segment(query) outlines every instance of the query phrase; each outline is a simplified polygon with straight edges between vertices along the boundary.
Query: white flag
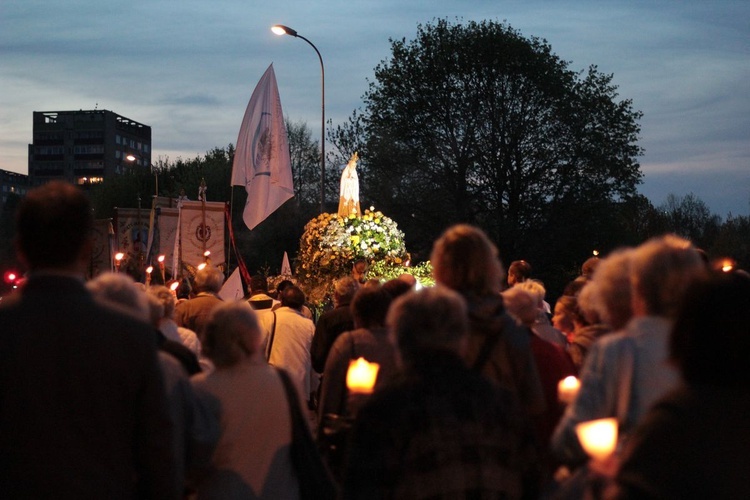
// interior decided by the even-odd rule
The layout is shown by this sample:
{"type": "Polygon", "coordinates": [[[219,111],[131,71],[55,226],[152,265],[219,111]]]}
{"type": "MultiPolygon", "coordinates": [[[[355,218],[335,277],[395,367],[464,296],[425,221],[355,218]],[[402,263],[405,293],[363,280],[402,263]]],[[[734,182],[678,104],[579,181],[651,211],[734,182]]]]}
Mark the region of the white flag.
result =
{"type": "Polygon", "coordinates": [[[287,276],[291,276],[292,272],[287,252],[285,250],[282,262],[281,271],[281,275],[287,276]]]}
{"type": "Polygon", "coordinates": [[[288,140],[273,65],[271,64],[260,80],[253,93],[244,115],[237,142],[233,165],[231,185],[244,185],[248,195],[243,215],[246,225],[251,230],[294,195],[288,140]]]}
{"type": "Polygon", "coordinates": [[[239,268],[235,268],[235,269],[230,276],[225,282],[218,294],[221,299],[225,301],[234,301],[242,299],[244,296],[242,281],[240,275],[239,268]]]}

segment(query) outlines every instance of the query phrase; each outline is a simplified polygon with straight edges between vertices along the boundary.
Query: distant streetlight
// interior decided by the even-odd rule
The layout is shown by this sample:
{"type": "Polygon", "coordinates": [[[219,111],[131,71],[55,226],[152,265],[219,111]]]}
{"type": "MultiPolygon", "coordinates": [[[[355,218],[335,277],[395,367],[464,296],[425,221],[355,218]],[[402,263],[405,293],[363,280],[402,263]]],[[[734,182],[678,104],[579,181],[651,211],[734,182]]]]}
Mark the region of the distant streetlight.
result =
{"type": "Polygon", "coordinates": [[[277,24],[270,29],[277,35],[288,35],[302,39],[310,45],[315,51],[319,58],[321,69],[321,187],[320,210],[322,214],[325,210],[324,206],[325,202],[325,75],[324,66],[321,54],[315,45],[306,38],[298,34],[297,31],[286,26],[277,24]]]}

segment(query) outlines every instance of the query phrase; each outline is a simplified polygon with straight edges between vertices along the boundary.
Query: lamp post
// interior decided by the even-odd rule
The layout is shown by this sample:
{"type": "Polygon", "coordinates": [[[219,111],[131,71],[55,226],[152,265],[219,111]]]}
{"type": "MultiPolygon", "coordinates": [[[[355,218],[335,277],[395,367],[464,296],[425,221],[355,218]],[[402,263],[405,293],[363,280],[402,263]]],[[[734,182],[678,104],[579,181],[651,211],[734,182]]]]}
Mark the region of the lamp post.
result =
{"type": "Polygon", "coordinates": [[[272,32],[278,35],[289,35],[295,37],[300,38],[309,44],[315,51],[319,58],[321,69],[321,187],[320,210],[322,214],[325,210],[324,206],[325,202],[325,72],[322,57],[316,46],[306,38],[298,34],[297,31],[286,26],[277,24],[271,28],[272,32]]]}

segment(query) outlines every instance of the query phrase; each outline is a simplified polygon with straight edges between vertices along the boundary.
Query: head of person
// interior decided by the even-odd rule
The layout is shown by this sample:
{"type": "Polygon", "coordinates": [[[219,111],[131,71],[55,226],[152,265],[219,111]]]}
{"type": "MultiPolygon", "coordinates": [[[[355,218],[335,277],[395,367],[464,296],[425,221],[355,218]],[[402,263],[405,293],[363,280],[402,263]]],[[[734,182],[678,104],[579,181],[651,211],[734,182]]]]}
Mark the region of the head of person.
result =
{"type": "Polygon", "coordinates": [[[224,276],[220,269],[213,266],[207,265],[202,269],[198,270],[195,275],[193,287],[196,293],[200,293],[204,292],[209,293],[218,293],[221,289],[224,282],[224,276]]]}
{"type": "Polygon", "coordinates": [[[411,274],[407,273],[403,273],[399,275],[397,279],[402,281],[406,283],[411,287],[409,288],[415,288],[417,285],[417,279],[411,274]]]}
{"type": "Polygon", "coordinates": [[[516,285],[502,292],[503,300],[507,311],[519,324],[530,327],[535,323],[539,313],[539,309],[536,297],[535,297],[525,289],[521,288],[520,286],[516,285]]]}
{"type": "Polygon", "coordinates": [[[261,333],[256,314],[246,301],[233,301],[220,304],[211,311],[204,335],[202,346],[202,353],[209,358],[218,369],[228,368],[260,356],[261,333]]]}
{"type": "Polygon", "coordinates": [[[124,273],[118,273],[106,272],[87,282],[86,286],[97,300],[105,302],[115,306],[121,310],[147,323],[151,324],[152,311],[147,297],[145,293],[130,276],[124,273]]]}
{"type": "Polygon", "coordinates": [[[528,280],[518,283],[513,288],[519,288],[530,294],[534,299],[538,309],[543,310],[546,291],[544,285],[539,280],[529,279],[528,280]]]}
{"type": "Polygon", "coordinates": [[[267,281],[266,277],[260,274],[256,274],[251,277],[250,284],[250,291],[251,295],[261,293],[268,294],[268,288],[267,281]]]}
{"type": "Polygon", "coordinates": [[[77,187],[62,181],[52,181],[40,187],[30,190],[20,203],[16,216],[16,229],[15,246],[20,261],[31,270],[67,270],[81,272],[85,270],[88,263],[92,245],[93,213],[91,204],[86,194],[77,187]]]}
{"type": "Polygon", "coordinates": [[[590,279],[601,262],[601,258],[595,256],[589,258],[582,264],[581,271],[581,276],[587,279],[590,279]]]}
{"type": "Polygon", "coordinates": [[[337,307],[350,304],[360,285],[352,276],[346,276],[337,280],[334,285],[334,303],[337,307]]]}
{"type": "Polygon", "coordinates": [[[362,287],[355,295],[350,306],[356,328],[375,328],[384,326],[387,313],[390,305],[393,299],[389,292],[382,287],[362,287]]]}
{"type": "Polygon", "coordinates": [[[576,297],[568,295],[562,295],[556,302],[553,310],[552,325],[566,335],[572,333],[575,329],[577,323],[581,324],[583,320],[578,306],[576,297]]]}
{"type": "Polygon", "coordinates": [[[444,351],[459,355],[464,351],[468,326],[467,308],[465,301],[461,295],[443,286],[435,286],[402,295],[393,302],[387,314],[386,324],[390,329],[401,360],[407,366],[422,359],[428,359],[431,352],[444,351]]]}
{"type": "Polygon", "coordinates": [[[279,298],[284,289],[294,284],[291,280],[283,280],[277,284],[276,291],[276,297],[279,298]]]}
{"type": "Polygon", "coordinates": [[[685,293],[677,314],[670,341],[670,356],[680,370],[687,384],[726,387],[750,387],[750,372],[747,368],[747,354],[750,350],[750,336],[747,313],[750,309],[750,277],[739,273],[710,272],[703,275],[691,283],[685,293]]]}
{"type": "Polygon", "coordinates": [[[176,302],[176,298],[175,296],[168,287],[161,285],[155,285],[148,288],[147,291],[148,295],[154,297],[162,304],[163,310],[162,318],[173,319],[176,302]]]}
{"type": "Polygon", "coordinates": [[[690,282],[705,270],[705,266],[699,254],[688,240],[674,235],[666,235],[649,240],[635,249],[631,259],[631,277],[633,309],[634,315],[647,315],[674,318],[683,294],[690,282]]]}
{"type": "Polygon", "coordinates": [[[519,283],[525,282],[527,280],[531,278],[532,267],[526,260],[517,260],[512,262],[508,268],[507,275],[508,273],[507,280],[509,286],[513,286],[519,283]]]}
{"type": "Polygon", "coordinates": [[[393,299],[415,289],[409,284],[405,281],[398,278],[395,279],[391,279],[385,282],[382,286],[383,289],[390,294],[393,299]]]}
{"type": "Polygon", "coordinates": [[[288,307],[295,310],[300,311],[304,305],[306,297],[303,291],[299,287],[292,285],[285,288],[281,294],[280,300],[282,307],[288,307]]]}
{"type": "Polygon", "coordinates": [[[479,296],[499,293],[504,279],[504,271],[498,256],[498,252],[496,247],[482,230],[476,227],[460,223],[449,228],[434,243],[431,258],[433,269],[433,275],[437,283],[463,294],[471,294],[479,296]]]}
{"type": "Polygon", "coordinates": [[[364,259],[358,259],[353,263],[352,270],[352,277],[359,283],[364,283],[366,280],[365,276],[367,272],[369,267],[367,261],[364,259]]]}
{"type": "Polygon", "coordinates": [[[631,295],[630,260],[634,250],[626,248],[614,251],[600,261],[590,280],[581,291],[579,295],[580,306],[585,314],[595,314],[603,322],[615,330],[623,329],[633,315],[631,295]]]}

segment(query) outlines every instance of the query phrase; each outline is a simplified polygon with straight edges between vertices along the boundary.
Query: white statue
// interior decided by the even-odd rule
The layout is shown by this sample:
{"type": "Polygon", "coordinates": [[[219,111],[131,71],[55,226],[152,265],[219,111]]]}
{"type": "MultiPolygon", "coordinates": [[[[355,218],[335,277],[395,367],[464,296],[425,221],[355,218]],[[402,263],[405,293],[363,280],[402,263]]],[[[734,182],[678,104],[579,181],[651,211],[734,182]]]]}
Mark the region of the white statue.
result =
{"type": "Polygon", "coordinates": [[[359,217],[361,214],[359,198],[359,188],[358,177],[356,169],[359,154],[355,152],[350,159],[342,173],[340,185],[340,197],[338,211],[339,216],[347,217],[353,213],[359,217]]]}

